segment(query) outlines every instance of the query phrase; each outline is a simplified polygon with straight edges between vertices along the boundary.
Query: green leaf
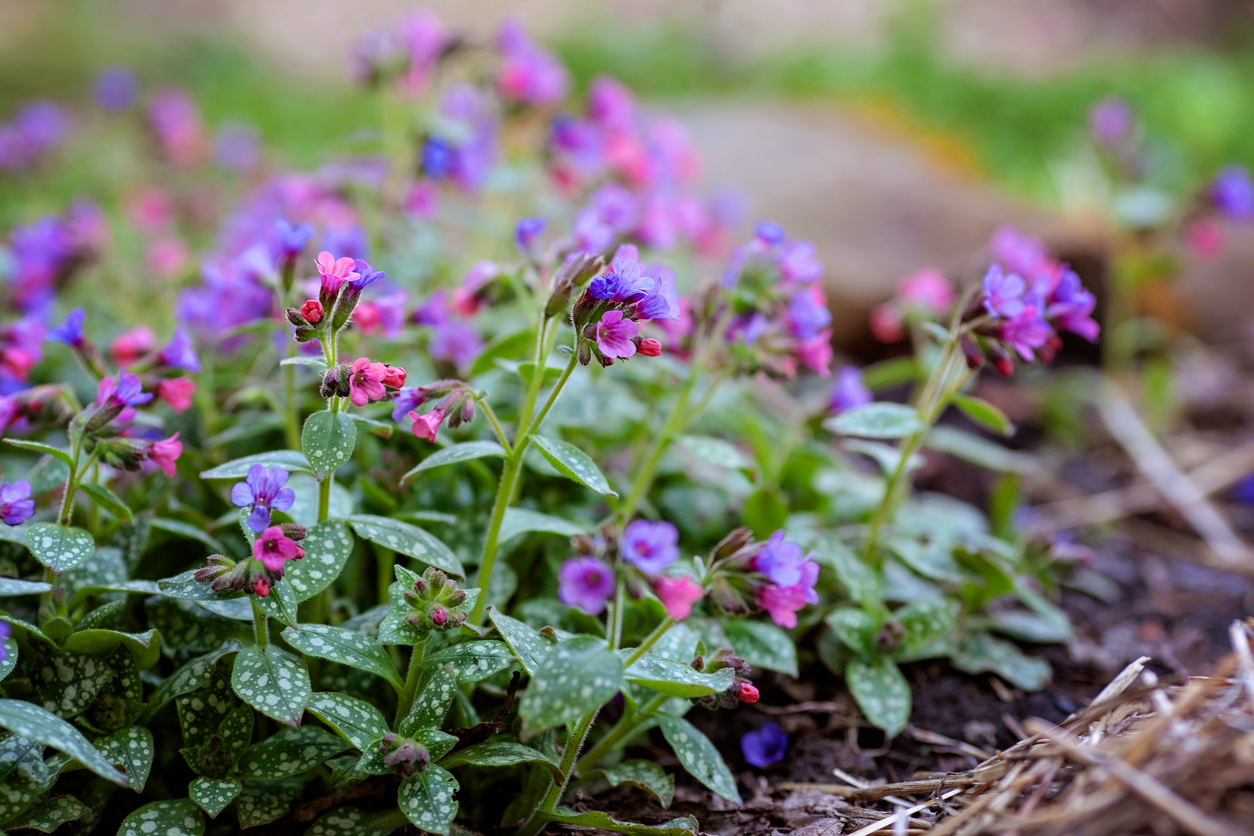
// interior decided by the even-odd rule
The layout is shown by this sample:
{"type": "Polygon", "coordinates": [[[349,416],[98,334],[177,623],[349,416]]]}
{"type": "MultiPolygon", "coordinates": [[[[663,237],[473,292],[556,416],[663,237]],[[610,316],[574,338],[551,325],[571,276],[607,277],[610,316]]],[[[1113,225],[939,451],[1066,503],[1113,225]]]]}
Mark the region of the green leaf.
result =
{"type": "Polygon", "coordinates": [[[277,450],[243,457],[199,473],[202,479],[241,479],[247,476],[249,469],[257,463],[267,467],[279,467],[292,472],[312,473],[313,471],[303,452],[291,450],[277,450]]]}
{"type": "Polygon", "coordinates": [[[88,629],[75,632],[66,639],[64,646],[67,651],[88,655],[99,656],[109,653],[119,646],[125,646],[130,652],[141,670],[151,667],[160,656],[160,633],[151,629],[143,633],[127,633],[103,629],[88,629]]]}
{"type": "Polygon", "coordinates": [[[902,357],[885,360],[868,365],[862,369],[863,381],[866,386],[874,391],[911,382],[919,379],[919,363],[913,356],[907,355],[902,357]]]}
{"type": "Polygon", "coordinates": [[[900,734],[909,721],[912,703],[910,688],[899,668],[892,660],[882,657],[869,661],[857,657],[850,661],[845,672],[846,682],[859,707],[870,723],[883,730],[890,738],[900,734]]]}
{"type": "Polygon", "coordinates": [[[319,481],[323,481],[339,467],[349,461],[355,448],[357,431],[354,421],[345,413],[326,410],[311,414],[306,420],[302,432],[302,451],[312,467],[312,472],[319,481]]]}
{"type": "Polygon", "coordinates": [[[432,761],[438,761],[448,753],[458,742],[459,738],[454,735],[436,729],[420,729],[413,733],[412,738],[419,744],[428,750],[429,756],[432,761]]]}
{"type": "Polygon", "coordinates": [[[396,425],[392,422],[388,421],[386,422],[368,418],[359,414],[349,413],[348,416],[353,422],[358,427],[359,431],[365,431],[382,438],[390,438],[394,431],[396,425]]]}
{"type": "Polygon", "coordinates": [[[20,736],[55,748],[74,758],[100,777],[124,787],[129,785],[127,776],[115,769],[108,759],[87,740],[79,731],[64,720],[33,704],[13,699],[0,699],[0,726],[20,736]]]}
{"type": "Polygon", "coordinates": [[[411,736],[419,730],[428,728],[439,729],[457,695],[457,677],[451,665],[442,665],[428,671],[420,691],[415,698],[412,708],[396,730],[404,736],[411,736]]]}
{"type": "Polygon", "coordinates": [[[179,668],[160,684],[150,697],[147,711],[151,715],[171,699],[199,689],[208,684],[213,675],[218,661],[243,649],[243,645],[237,640],[232,639],[216,650],[191,660],[179,668]]]}
{"type": "Polygon", "coordinates": [[[315,692],[308,700],[307,709],[335,730],[359,750],[364,750],[389,732],[389,725],[381,712],[371,704],[346,694],[331,692],[315,692]]]}
{"type": "Polygon", "coordinates": [[[225,554],[229,551],[224,544],[199,528],[179,520],[157,517],[153,517],[150,522],[152,528],[165,531],[172,534],[196,540],[204,544],[213,553],[225,554]]]}
{"type": "Polygon", "coordinates": [[[238,779],[216,779],[200,776],[191,782],[188,790],[190,799],[196,803],[211,818],[216,818],[240,793],[242,785],[238,779]]]}
{"type": "Polygon", "coordinates": [[[293,727],[298,727],[311,691],[309,674],[302,660],[272,645],[247,647],[238,654],[231,677],[232,686],[240,698],[267,716],[293,727]]]}
{"type": "Polygon", "coordinates": [[[985,400],[972,396],[957,393],[950,397],[953,405],[975,423],[985,429],[1006,437],[1013,435],[1015,427],[1008,417],[997,407],[985,400]]]}
{"type": "Polygon", "coordinates": [[[616,766],[600,770],[597,774],[614,787],[624,784],[634,786],[647,792],[654,796],[663,808],[668,808],[672,802],[674,791],[674,778],[654,762],[642,760],[624,761],[616,766]]]}
{"type": "Polygon", "coordinates": [[[525,732],[533,733],[576,720],[605,703],[620,690],[623,675],[622,664],[618,655],[610,651],[602,640],[586,636],[578,636],[554,646],[544,658],[521,699],[519,710],[525,732]]]}
{"type": "Polygon", "coordinates": [[[604,812],[596,811],[576,813],[565,807],[557,807],[551,812],[544,814],[545,819],[562,824],[580,827],[594,828],[638,836],[698,836],[700,831],[697,820],[691,816],[680,817],[657,825],[647,825],[621,821],[604,812]]]}
{"type": "Polygon", "coordinates": [[[734,778],[717,750],[707,737],[684,718],[658,715],[659,724],[665,738],[674,751],[682,766],[701,783],[721,797],[738,804],[741,800],[734,778]]]}
{"type": "Polygon", "coordinates": [[[682,447],[702,461],[722,468],[742,470],[753,469],[753,463],[732,443],[717,437],[694,435],[680,435],[675,438],[675,443],[682,447]]]}
{"type": "Polygon", "coordinates": [[[441,666],[447,664],[452,665],[460,683],[481,681],[498,672],[507,668],[517,660],[513,650],[504,642],[492,640],[480,640],[460,643],[443,649],[422,659],[420,664],[425,668],[434,665],[441,666]]]}
{"type": "Polygon", "coordinates": [[[516,536],[532,532],[541,532],[570,537],[588,531],[586,526],[558,517],[522,508],[510,507],[505,512],[499,535],[499,542],[504,543],[516,536]]]}
{"type": "Polygon", "coordinates": [[[972,674],[991,672],[1000,676],[1015,686],[1030,691],[1040,690],[1048,681],[1053,673],[1047,660],[1026,656],[1018,647],[1011,643],[984,633],[977,633],[961,641],[957,651],[951,657],[953,664],[959,669],[972,674]]]}
{"type": "Polygon", "coordinates": [[[611,489],[608,482],[592,459],[578,447],[563,440],[533,434],[531,441],[544,455],[551,465],[563,475],[583,485],[604,496],[617,497],[618,493],[611,489]]]}
{"type": "Polygon", "coordinates": [[[328,369],[325,359],[314,356],[296,356],[285,358],[280,361],[280,366],[306,366],[311,367],[320,372],[328,369]]]}
{"type": "Polygon", "coordinates": [[[223,593],[214,592],[209,583],[198,582],[193,578],[198,569],[190,569],[178,575],[158,581],[158,587],[161,594],[168,597],[196,601],[224,601],[242,597],[242,593],[233,592],[223,593]]]}
{"type": "Polygon", "coordinates": [[[951,426],[932,427],[925,441],[925,446],[933,450],[944,453],[994,471],[1029,475],[1043,472],[1042,466],[1030,455],[1008,449],[997,443],[951,426]]]}
{"type": "Polygon", "coordinates": [[[352,807],[345,806],[332,809],[323,815],[305,832],[304,836],[386,836],[399,828],[405,822],[397,810],[389,810],[381,812],[368,812],[352,807]]]}
{"type": "Polygon", "coordinates": [[[5,822],[5,827],[10,830],[29,829],[49,833],[56,831],[62,824],[80,819],[91,811],[88,807],[71,795],[61,795],[49,799],[34,807],[16,819],[5,822]]]}
{"type": "Polygon", "coordinates": [[[289,581],[289,577],[285,577],[272,587],[268,596],[254,599],[265,614],[287,626],[296,626],[298,622],[298,601],[289,581]]]}
{"type": "Polygon", "coordinates": [[[766,539],[775,531],[780,529],[785,525],[789,510],[779,491],[769,486],[764,486],[756,490],[746,498],[742,508],[742,515],[745,525],[749,527],[759,539],[766,539]]]}
{"type": "Polygon", "coordinates": [[[438,451],[429,456],[402,477],[401,484],[409,482],[425,471],[444,466],[486,457],[506,457],[506,450],[494,441],[472,441],[449,446],[438,451]]]}
{"type": "Polygon", "coordinates": [[[522,666],[529,676],[535,676],[543,659],[551,651],[552,645],[545,641],[540,633],[525,623],[502,613],[494,607],[489,606],[486,612],[493,625],[518,658],[522,666]]]}
{"type": "Polygon", "coordinates": [[[922,647],[935,640],[948,634],[953,628],[958,616],[960,607],[957,601],[946,598],[931,598],[912,602],[892,614],[892,618],[904,628],[905,633],[901,640],[902,649],[907,651],[922,647]]]}
{"type": "Polygon", "coordinates": [[[79,489],[88,496],[100,507],[116,519],[130,524],[133,520],[132,510],[119,497],[106,487],[92,482],[84,482],[79,483],[79,489]]]}
{"type": "Polygon", "coordinates": [[[298,560],[289,562],[284,578],[290,585],[297,601],[308,600],[326,589],[339,575],[352,552],[353,539],[344,523],[338,520],[326,520],[307,529],[306,538],[301,543],[306,555],[298,560]]]}
{"type": "Polygon", "coordinates": [[[646,653],[623,672],[623,678],[638,685],[675,697],[686,698],[696,698],[726,691],[735,682],[735,672],[730,668],[725,668],[711,674],[697,671],[689,665],[646,653]]]}
{"type": "Polygon", "coordinates": [[[495,739],[467,747],[448,756],[440,764],[446,768],[451,769],[466,765],[488,767],[504,767],[527,763],[537,763],[549,770],[555,782],[561,785],[564,781],[559,765],[540,751],[517,742],[495,739]]]}
{"type": "Polygon", "coordinates": [[[299,779],[287,779],[278,781],[243,781],[237,805],[238,816],[241,829],[259,826],[279,819],[288,812],[292,800],[299,795],[303,787],[303,781],[299,779]]]}
{"type": "Polygon", "coordinates": [[[877,625],[870,615],[861,609],[850,607],[835,609],[824,620],[842,644],[861,656],[870,656],[874,654],[877,625]]]}
{"type": "Polygon", "coordinates": [[[304,654],[350,666],[382,677],[399,690],[403,690],[404,684],[386,650],[366,636],[355,631],[328,625],[306,624],[285,629],[282,634],[285,641],[304,654]]]}
{"type": "Polygon", "coordinates": [[[339,736],[313,726],[282,729],[262,742],[248,747],[238,763],[240,778],[258,780],[274,780],[296,776],[343,752],[347,747],[339,736]]]}
{"type": "Polygon", "coordinates": [[[349,522],[358,535],[379,545],[420,561],[448,573],[465,578],[465,571],[459,559],[443,542],[422,528],[397,520],[379,516],[359,514],[349,517],[349,522]]]}
{"type": "Polygon", "coordinates": [[[202,836],[205,826],[204,818],[193,801],[189,799],[154,801],[134,811],[124,819],[116,836],[180,836],[202,836]]]}
{"type": "Polygon", "coordinates": [[[68,452],[47,444],[27,440],[11,438],[3,438],[5,442],[16,447],[34,452],[50,455],[63,462],[68,466],[73,466],[73,460],[71,456],[68,452]]]}
{"type": "Polygon", "coordinates": [[[32,671],[31,678],[35,693],[35,702],[45,710],[60,717],[71,718],[85,711],[91,704],[102,687],[114,674],[106,659],[59,651],[39,658],[37,664],[31,666],[32,671]]]}
{"type": "Polygon", "coordinates": [[[137,792],[142,793],[149,777],[155,754],[153,733],[143,726],[133,726],[112,733],[97,740],[96,745],[103,754],[116,765],[123,767],[129,778],[131,788],[137,792]]]}
{"type": "Polygon", "coordinates": [[[55,781],[56,775],[43,758],[43,744],[18,735],[9,735],[0,740],[0,822],[6,822],[20,814],[55,781]]]}
{"type": "Polygon", "coordinates": [[[902,438],[923,430],[925,426],[915,409],[906,405],[886,402],[874,402],[847,411],[825,420],[822,425],[830,431],[838,434],[868,438],[902,438]]]}
{"type": "Polygon", "coordinates": [[[736,654],[754,666],[796,677],[798,673],[796,646],[787,632],[771,623],[740,618],[732,618],[723,624],[724,632],[731,641],[736,654]]]}
{"type": "Polygon", "coordinates": [[[0,638],[0,658],[0,681],[2,681],[13,671],[17,664],[19,655],[19,646],[15,637],[11,633],[0,638]]]}
{"type": "Polygon", "coordinates": [[[397,800],[401,810],[416,827],[423,831],[447,836],[451,824],[457,813],[458,806],[453,797],[459,786],[457,780],[441,766],[432,764],[424,771],[404,779],[399,787],[397,800]]]}
{"type": "Polygon", "coordinates": [[[64,572],[81,564],[93,555],[96,549],[94,538],[84,529],[44,522],[29,526],[27,530],[27,546],[39,561],[56,573],[64,572]]]}
{"type": "Polygon", "coordinates": [[[51,590],[51,584],[38,581],[33,581],[11,578],[0,578],[0,598],[42,594],[51,590]]]}

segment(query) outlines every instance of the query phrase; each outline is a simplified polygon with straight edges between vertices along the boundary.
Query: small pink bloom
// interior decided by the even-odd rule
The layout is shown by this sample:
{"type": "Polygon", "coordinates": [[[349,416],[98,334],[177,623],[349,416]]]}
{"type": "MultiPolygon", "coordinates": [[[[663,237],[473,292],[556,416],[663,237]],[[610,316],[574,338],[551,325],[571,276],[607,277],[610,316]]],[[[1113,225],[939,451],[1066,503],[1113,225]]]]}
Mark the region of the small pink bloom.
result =
{"type": "Polygon", "coordinates": [[[432,218],[436,215],[438,207],[438,189],[434,184],[428,181],[421,181],[411,186],[405,200],[405,211],[413,217],[424,220],[432,218]]]}
{"type": "Polygon", "coordinates": [[[408,416],[413,422],[412,431],[417,437],[434,442],[438,431],[445,417],[445,410],[437,408],[423,415],[419,415],[416,411],[409,411],[408,416]]]}
{"type": "Polygon", "coordinates": [[[190,253],[185,243],[177,237],[166,237],[153,242],[148,249],[146,258],[148,266],[152,272],[165,279],[170,279],[179,276],[187,265],[190,257],[190,253]]]}
{"type": "Polygon", "coordinates": [[[831,376],[830,365],[833,359],[833,350],[831,344],[831,329],[824,331],[812,339],[799,342],[796,347],[796,357],[821,376],[825,378],[831,376]]]}
{"type": "Polygon", "coordinates": [[[173,476],[176,470],[175,463],[182,453],[183,445],[178,440],[180,433],[176,432],[173,436],[166,439],[155,441],[149,447],[148,460],[157,465],[167,477],[173,476]]]}
{"type": "Polygon", "coordinates": [[[737,695],[741,701],[748,703],[757,703],[760,697],[759,690],[749,682],[742,682],[738,691],[737,695]]]}
{"type": "Polygon", "coordinates": [[[606,358],[629,358],[636,353],[636,346],[632,339],[638,332],[637,324],[629,319],[624,319],[623,313],[618,310],[611,310],[604,313],[595,330],[597,344],[600,351],[606,358]]]}
{"type": "Polygon", "coordinates": [[[145,325],[140,325],[117,336],[112,342],[109,349],[110,355],[116,364],[123,367],[130,365],[146,354],[152,351],[155,346],[155,335],[151,328],[145,325]]]}
{"type": "Polygon", "coordinates": [[[646,338],[639,341],[638,351],[642,356],[655,357],[661,356],[662,352],[662,345],[659,340],[651,338],[646,338]]]}
{"type": "Polygon", "coordinates": [[[406,379],[406,371],[402,368],[398,366],[385,365],[385,369],[382,381],[384,386],[392,388],[402,388],[406,379]]]}
{"type": "Polygon", "coordinates": [[[701,600],[704,594],[702,586],[688,576],[672,577],[663,575],[654,581],[654,591],[663,605],[669,617],[677,621],[685,619],[691,615],[695,603],[701,600]]]}
{"type": "Polygon", "coordinates": [[[947,313],[955,301],[955,290],[943,273],[938,268],[927,268],[909,276],[902,281],[898,289],[898,299],[911,305],[923,308],[936,315],[947,313]]]}
{"type": "Polygon", "coordinates": [[[307,321],[312,324],[316,324],[320,322],[324,315],[324,310],[320,301],[316,300],[307,300],[300,309],[301,316],[307,321]]]}
{"type": "Polygon", "coordinates": [[[874,337],[881,342],[887,344],[893,344],[902,341],[906,335],[902,322],[901,313],[893,303],[885,303],[872,309],[870,317],[870,328],[874,337]]]}
{"type": "Polygon", "coordinates": [[[284,534],[282,528],[276,525],[265,529],[255,540],[253,546],[253,554],[270,572],[283,573],[286,561],[303,558],[305,554],[303,548],[284,534]]]}
{"type": "Polygon", "coordinates": [[[362,357],[352,363],[349,381],[351,403],[356,406],[364,406],[372,400],[381,400],[387,395],[382,382],[386,369],[385,364],[377,362],[373,363],[367,358],[362,357]]]}
{"type": "Polygon", "coordinates": [[[1220,225],[1209,219],[1203,219],[1190,224],[1185,231],[1186,240],[1189,248],[1194,254],[1203,260],[1209,261],[1221,254],[1226,244],[1224,232],[1220,225]]]}
{"type": "Polygon", "coordinates": [[[772,585],[761,588],[759,592],[759,604],[778,626],[790,629],[797,627],[796,613],[808,603],[806,589],[803,583],[784,587],[772,585]]]}
{"type": "Polygon", "coordinates": [[[359,303],[352,315],[352,323],[363,333],[369,335],[379,330],[382,319],[382,315],[377,305],[372,302],[364,301],[359,303]]]}
{"type": "Polygon", "coordinates": [[[16,348],[0,349],[0,370],[4,370],[9,376],[20,381],[26,380],[30,370],[39,360],[39,356],[34,352],[16,348]]]}
{"type": "Polygon", "coordinates": [[[270,585],[268,581],[265,577],[258,577],[254,580],[253,589],[256,595],[260,597],[267,597],[270,590],[270,585]]]}
{"type": "Polygon", "coordinates": [[[159,382],[156,386],[156,395],[165,402],[177,413],[181,413],[190,407],[192,403],[192,397],[196,388],[195,384],[188,376],[172,380],[159,382]]]}
{"type": "Polygon", "coordinates": [[[322,291],[329,295],[334,295],[346,281],[352,281],[361,277],[355,272],[356,260],[349,257],[342,257],[337,260],[332,254],[326,251],[321,251],[316,259],[316,263],[321,281],[322,291]]]}
{"type": "Polygon", "coordinates": [[[447,623],[448,617],[448,611],[441,607],[434,609],[431,613],[431,620],[435,626],[440,627],[447,623]]]}

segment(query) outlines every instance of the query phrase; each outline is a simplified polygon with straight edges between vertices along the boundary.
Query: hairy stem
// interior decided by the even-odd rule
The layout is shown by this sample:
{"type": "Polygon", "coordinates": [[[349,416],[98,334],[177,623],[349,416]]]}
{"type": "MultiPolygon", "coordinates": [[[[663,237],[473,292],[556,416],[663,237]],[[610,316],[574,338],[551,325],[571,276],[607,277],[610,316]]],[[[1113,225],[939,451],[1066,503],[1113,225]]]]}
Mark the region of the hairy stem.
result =
{"type": "Polygon", "coordinates": [[[659,693],[632,715],[623,717],[610,731],[577,761],[576,772],[583,773],[594,767],[618,746],[626,740],[670,698],[666,695],[659,693]]]}
{"type": "Polygon", "coordinates": [[[408,667],[404,690],[400,696],[394,725],[398,726],[410,712],[417,694],[418,685],[421,678],[422,668],[421,664],[428,641],[424,641],[413,646],[408,667]]]}
{"type": "Polygon", "coordinates": [[[269,644],[268,637],[267,615],[262,610],[256,597],[250,595],[249,599],[252,606],[256,642],[258,647],[265,647],[269,644]]]}
{"type": "Polygon", "coordinates": [[[559,769],[563,779],[562,784],[552,783],[544,799],[528,821],[518,832],[518,836],[537,836],[543,829],[547,822],[544,814],[551,812],[559,801],[573,772],[575,763],[589,731],[600,709],[597,707],[582,718],[568,737],[559,769]]]}
{"type": "Polygon", "coordinates": [[[629,667],[640,658],[677,623],[674,619],[668,617],[659,624],[633,652],[623,663],[624,670],[629,667]]]}

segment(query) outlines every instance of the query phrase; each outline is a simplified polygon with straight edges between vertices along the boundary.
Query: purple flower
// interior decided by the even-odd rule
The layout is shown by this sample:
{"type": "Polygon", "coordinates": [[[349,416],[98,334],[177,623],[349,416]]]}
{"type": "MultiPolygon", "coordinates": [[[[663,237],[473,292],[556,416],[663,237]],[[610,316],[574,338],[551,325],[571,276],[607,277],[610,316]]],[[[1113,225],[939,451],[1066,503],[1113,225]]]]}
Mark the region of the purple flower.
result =
{"type": "Polygon", "coordinates": [[[1096,340],[1100,332],[1100,325],[1090,317],[1097,303],[1094,295],[1083,287],[1080,279],[1076,273],[1069,269],[1064,269],[1050,297],[1045,316],[1058,328],[1071,331],[1087,339],[1091,342],[1096,340]]]}
{"type": "Polygon", "coordinates": [[[755,235],[759,240],[768,245],[782,244],[786,239],[786,235],[783,229],[779,224],[768,221],[758,222],[755,228],[755,235]]]}
{"type": "Polygon", "coordinates": [[[787,540],[784,530],[778,530],[773,533],[759,553],[754,557],[752,568],[763,575],[776,586],[789,587],[802,583],[808,574],[807,564],[814,564],[811,556],[803,554],[800,544],[787,540]]]}
{"type": "Polygon", "coordinates": [[[295,500],[295,494],[293,489],[285,487],[289,477],[289,472],[279,467],[267,468],[260,464],[255,464],[250,469],[245,481],[236,483],[231,489],[231,501],[238,507],[252,507],[246,522],[250,529],[256,533],[260,533],[266,530],[270,523],[271,510],[286,511],[291,508],[295,500]]]}
{"type": "Polygon", "coordinates": [[[365,287],[386,276],[385,272],[381,271],[376,271],[365,261],[359,258],[355,262],[354,272],[358,273],[358,278],[354,279],[349,282],[350,287],[353,293],[361,293],[365,287]]]}
{"type": "Polygon", "coordinates": [[[809,288],[800,290],[791,297],[788,307],[788,319],[793,336],[802,341],[814,339],[831,323],[831,315],[827,308],[817,299],[809,288]]]}
{"type": "Polygon", "coordinates": [[[537,239],[543,232],[547,225],[547,221],[542,217],[522,218],[517,224],[515,231],[515,240],[516,246],[520,252],[529,252],[534,245],[537,239]]]}
{"type": "Polygon", "coordinates": [[[428,353],[434,359],[450,361],[459,368],[465,368],[482,352],[483,342],[478,333],[470,324],[459,320],[450,319],[435,326],[428,343],[428,353]]]}
{"type": "Polygon", "coordinates": [[[450,176],[456,164],[456,150],[449,143],[435,137],[427,137],[423,142],[420,152],[421,162],[421,168],[424,175],[433,180],[441,180],[450,176]]]}
{"type": "Polygon", "coordinates": [[[96,79],[94,87],[94,99],[96,104],[103,109],[116,112],[128,109],[136,102],[140,92],[140,82],[132,71],[123,67],[111,67],[100,72],[96,79]]]}
{"type": "Polygon", "coordinates": [[[141,405],[152,399],[153,394],[142,392],[142,384],[138,376],[132,373],[123,373],[117,381],[112,377],[107,377],[101,380],[98,385],[96,404],[103,406],[120,407],[141,405]]]}
{"type": "Polygon", "coordinates": [[[183,326],[178,326],[175,331],[170,341],[159,353],[159,359],[163,365],[195,373],[201,371],[201,366],[190,336],[183,326]]]}
{"type": "Polygon", "coordinates": [[[1216,176],[1211,186],[1210,196],[1213,204],[1220,212],[1233,221],[1246,221],[1254,219],[1254,182],[1245,166],[1234,165],[1222,169],[1216,176]]]}
{"type": "Polygon", "coordinates": [[[78,348],[83,346],[85,339],[83,329],[85,318],[85,310],[80,307],[70,313],[63,324],[52,327],[47,333],[47,338],[78,348]]]}
{"type": "Polygon", "coordinates": [[[1250,474],[1239,480],[1232,488],[1231,492],[1234,499],[1245,504],[1254,504],[1254,474],[1250,474]]]}
{"type": "Polygon", "coordinates": [[[1012,318],[1023,312],[1025,305],[1023,298],[1027,288],[1023,278],[1014,273],[1006,274],[1000,264],[994,263],[988,269],[983,279],[984,297],[983,306],[993,317],[1007,319],[1012,318]]]}
{"type": "Polygon", "coordinates": [[[304,223],[295,226],[285,218],[277,218],[274,226],[279,251],[282,257],[292,259],[297,258],[314,233],[314,229],[310,224],[304,223]]]}
{"type": "Polygon", "coordinates": [[[629,358],[636,353],[636,344],[632,339],[638,335],[638,325],[633,321],[625,318],[620,310],[612,310],[604,313],[595,328],[595,337],[598,348],[603,356],[610,359],[620,358],[624,359],[629,358]]]}
{"type": "Polygon", "coordinates": [[[830,407],[833,413],[837,414],[873,402],[873,395],[864,382],[861,370],[852,366],[844,366],[837,371],[834,384],[830,398],[830,407]]]}
{"type": "Polygon", "coordinates": [[[424,401],[424,395],[421,387],[408,387],[401,389],[397,392],[393,401],[395,405],[392,414],[392,420],[399,422],[404,421],[409,412],[417,409],[424,401]]]}
{"type": "Polygon", "coordinates": [[[1109,148],[1114,148],[1122,144],[1132,130],[1133,124],[1133,113],[1127,102],[1116,97],[1103,100],[1093,105],[1089,112],[1089,127],[1090,133],[1096,142],[1109,148]]]}
{"type": "Polygon", "coordinates": [[[787,750],[788,738],[784,731],[776,723],[767,721],[758,731],[745,732],[741,740],[741,747],[745,760],[755,767],[765,768],[783,760],[787,750]]]}
{"type": "Polygon", "coordinates": [[[678,530],[672,523],[664,521],[654,521],[639,519],[628,524],[624,530],[620,548],[620,552],[626,561],[648,575],[659,574],[676,562],[679,558],[678,539],[678,530]]]}
{"type": "Polygon", "coordinates": [[[11,625],[6,622],[0,622],[0,662],[3,662],[7,657],[7,649],[6,640],[11,636],[12,630],[11,625]]]}
{"type": "Polygon", "coordinates": [[[635,259],[615,257],[611,263],[611,272],[597,277],[589,284],[588,293],[592,298],[627,304],[642,302],[654,289],[654,279],[642,275],[641,267],[635,259]]]}
{"type": "Polygon", "coordinates": [[[1023,308],[1020,312],[1003,323],[1000,332],[1000,338],[1014,348],[1024,360],[1031,361],[1035,359],[1034,349],[1044,346],[1053,332],[1050,326],[1041,316],[1037,307],[1032,304],[1023,308]]]}
{"type": "Polygon", "coordinates": [[[1042,272],[1047,272],[1052,265],[1045,243],[1039,239],[1021,232],[1013,226],[1005,225],[995,230],[990,240],[989,249],[994,261],[1004,265],[1007,271],[1032,279],[1042,272]]]}
{"type": "Polygon", "coordinates": [[[504,98],[527,104],[541,106],[555,104],[565,99],[568,86],[568,77],[564,66],[553,55],[542,49],[532,41],[518,21],[508,19],[500,27],[497,40],[504,57],[504,61],[497,75],[497,85],[504,98]]]}
{"type": "Polygon", "coordinates": [[[70,124],[68,115],[64,109],[54,103],[46,101],[39,101],[27,105],[18,112],[14,119],[14,126],[31,149],[38,153],[62,142],[68,132],[70,124]]]}
{"type": "Polygon", "coordinates": [[[8,526],[17,526],[34,514],[34,502],[30,498],[32,489],[28,481],[18,481],[13,483],[0,483],[0,517],[8,526]]]}
{"type": "Polygon", "coordinates": [[[778,259],[778,266],[784,278],[789,281],[801,283],[808,283],[819,279],[823,274],[823,266],[816,254],[814,245],[808,241],[796,241],[785,245],[778,259]]]}
{"type": "Polygon", "coordinates": [[[653,288],[649,295],[639,302],[635,309],[635,315],[639,318],[645,320],[669,320],[678,321],[680,313],[680,307],[670,279],[659,277],[653,280],[653,288]]]}
{"type": "Polygon", "coordinates": [[[558,578],[559,583],[558,594],[559,599],[564,605],[577,608],[589,615],[598,615],[604,611],[606,603],[614,594],[615,584],[614,572],[609,565],[596,557],[581,557],[566,560],[559,571],[558,578]]]}

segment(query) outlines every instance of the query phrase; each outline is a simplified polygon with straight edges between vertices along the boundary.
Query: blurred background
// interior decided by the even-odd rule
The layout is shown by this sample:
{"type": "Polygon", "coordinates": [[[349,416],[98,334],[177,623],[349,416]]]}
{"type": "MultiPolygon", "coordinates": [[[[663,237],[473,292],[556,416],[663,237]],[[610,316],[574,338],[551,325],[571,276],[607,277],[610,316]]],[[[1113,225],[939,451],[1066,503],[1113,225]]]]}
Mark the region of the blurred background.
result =
{"type": "MultiPolygon", "coordinates": [[[[659,0],[436,0],[424,4],[450,25],[487,39],[502,18],[514,15],[567,62],[580,88],[599,73],[611,73],[636,89],[650,106],[671,111],[686,122],[705,159],[707,181],[739,188],[751,218],[773,218],[798,237],[813,239],[826,266],[839,343],[854,350],[867,339],[867,312],[911,272],[930,264],[961,275],[998,225],[1009,222],[1040,236],[1101,284],[1111,196],[1088,137],[1088,112],[1096,101],[1117,94],[1136,112],[1164,186],[1200,181],[1225,164],[1254,162],[1254,6],[1239,0],[694,0],[678,4],[659,0]]],[[[255,130],[282,164],[313,166],[359,141],[359,125],[372,123],[375,102],[346,78],[346,54],[362,32],[393,22],[416,5],[408,0],[4,0],[0,5],[0,119],[35,97],[84,104],[100,69],[120,65],[135,69],[146,84],[186,86],[212,126],[255,130]]],[[[1159,307],[1177,323],[1215,343],[1246,340],[1254,311],[1254,234],[1234,227],[1219,254],[1190,262],[1159,307]]],[[[0,223],[5,227],[60,208],[101,170],[125,162],[94,153],[30,194],[0,182],[0,223]]]]}

